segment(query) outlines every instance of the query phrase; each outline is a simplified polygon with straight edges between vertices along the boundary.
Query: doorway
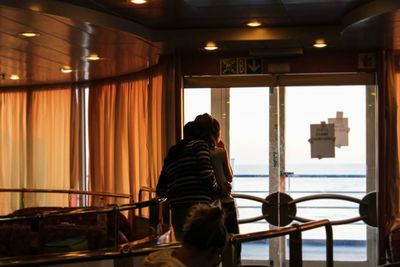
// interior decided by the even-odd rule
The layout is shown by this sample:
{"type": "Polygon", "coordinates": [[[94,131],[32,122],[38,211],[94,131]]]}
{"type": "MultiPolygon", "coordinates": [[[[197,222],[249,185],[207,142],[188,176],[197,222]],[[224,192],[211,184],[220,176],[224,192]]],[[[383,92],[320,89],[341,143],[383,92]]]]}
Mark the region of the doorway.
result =
{"type": "MultiPolygon", "coordinates": [[[[310,85],[291,83],[286,86],[266,84],[268,86],[236,87],[230,80],[226,86],[195,88],[190,88],[190,81],[184,91],[184,123],[194,119],[195,115],[206,112],[211,114],[219,120],[224,131],[223,138],[228,147],[234,172],[233,190],[237,193],[253,195],[264,198],[269,194],[278,191],[284,192],[295,198],[313,194],[327,193],[348,195],[360,199],[368,192],[375,190],[376,172],[375,162],[376,102],[375,86],[369,86],[369,81],[362,78],[348,85],[330,85],[333,78],[329,77],[326,85],[321,77],[317,77],[310,85]],[[334,148],[335,157],[311,158],[310,131],[311,124],[320,124],[339,117],[348,118],[348,144],[334,148]],[[291,173],[282,181],[282,173],[291,173]]],[[[334,255],[335,265],[344,266],[376,266],[376,230],[372,229],[360,221],[348,225],[334,226],[334,255]]],[[[319,200],[302,203],[298,207],[299,216],[311,219],[322,219],[349,218],[359,211],[352,203],[334,200],[319,200]]],[[[274,261],[275,266],[285,266],[288,256],[287,239],[279,239],[243,245],[242,256],[243,260],[265,262],[274,261]]],[[[325,248],[322,230],[313,230],[303,236],[303,260],[310,266],[324,266],[325,248]]],[[[260,214],[261,206],[246,200],[239,200],[238,205],[240,219],[260,214]]],[[[254,223],[241,225],[241,233],[269,230],[273,227],[263,220],[254,223]]],[[[345,84],[347,79],[336,77],[345,84]]]]}

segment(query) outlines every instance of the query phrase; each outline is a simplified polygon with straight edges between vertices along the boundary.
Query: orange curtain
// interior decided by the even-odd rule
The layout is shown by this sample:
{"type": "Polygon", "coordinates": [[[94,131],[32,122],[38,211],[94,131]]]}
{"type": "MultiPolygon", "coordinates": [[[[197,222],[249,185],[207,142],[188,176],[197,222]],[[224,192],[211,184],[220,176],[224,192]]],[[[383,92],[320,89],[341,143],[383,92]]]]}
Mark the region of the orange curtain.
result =
{"type": "MultiPolygon", "coordinates": [[[[78,104],[72,106],[70,86],[55,88],[33,88],[18,90],[0,90],[0,124],[1,128],[0,141],[0,188],[56,189],[70,189],[70,171],[71,167],[70,154],[71,144],[70,140],[71,120],[71,110],[78,108],[78,104]]],[[[0,193],[1,204],[0,211],[3,215],[22,206],[68,206],[68,196],[57,194],[37,194],[29,193],[25,195],[24,203],[20,203],[20,193],[0,193]]]]}
{"type": "MultiPolygon", "coordinates": [[[[110,80],[105,82],[95,83],[90,87],[89,100],[89,113],[90,181],[91,191],[132,194],[134,201],[138,201],[138,193],[141,187],[155,187],[161,168],[166,149],[176,141],[176,99],[174,83],[166,82],[172,77],[174,65],[167,63],[163,63],[145,72],[136,74],[127,78],[110,80]]],[[[93,205],[100,205],[105,204],[100,199],[92,198],[93,205]]],[[[114,202],[111,198],[105,203],[114,202]]]]}
{"type": "Polygon", "coordinates": [[[148,103],[149,117],[149,144],[148,148],[149,150],[148,157],[149,167],[148,165],[149,173],[149,178],[147,186],[151,188],[155,188],[158,178],[160,170],[161,172],[162,167],[164,151],[166,150],[166,146],[167,140],[164,140],[166,136],[163,127],[163,81],[162,71],[158,69],[151,75],[150,80],[149,99],[148,103]]]}
{"type": "MultiPolygon", "coordinates": [[[[0,92],[0,188],[21,188],[26,186],[27,173],[26,166],[26,160],[27,120],[26,113],[27,105],[27,96],[26,91],[9,91],[7,92],[0,92]]],[[[20,204],[20,193],[8,193],[0,192],[0,214],[7,214],[14,210],[18,209],[20,204]]]]}
{"type": "MultiPolygon", "coordinates": [[[[29,92],[30,96],[28,115],[28,132],[27,167],[28,173],[27,188],[64,189],[70,189],[70,139],[71,89],[67,87],[50,90],[34,90],[29,92]]],[[[57,206],[68,206],[68,195],[62,194],[29,194],[27,199],[30,206],[40,206],[44,205],[57,206]]]]}
{"type": "Polygon", "coordinates": [[[118,163],[119,163],[118,173],[120,177],[117,176],[118,179],[124,180],[124,183],[119,183],[121,191],[125,185],[125,189],[124,193],[129,193],[133,195],[136,202],[140,186],[149,186],[149,160],[148,162],[150,141],[149,138],[149,126],[150,122],[149,115],[149,98],[148,77],[140,77],[135,80],[121,83],[120,88],[119,101],[120,105],[118,110],[119,112],[118,128],[119,132],[118,135],[126,138],[120,138],[118,144],[120,152],[124,150],[125,154],[119,153],[118,163]]]}
{"type": "MultiPolygon", "coordinates": [[[[102,192],[115,192],[114,182],[114,164],[115,120],[115,115],[116,85],[112,83],[99,83],[91,86],[89,93],[89,151],[89,187],[91,191],[102,192]]],[[[100,205],[104,204],[99,198],[92,198],[92,205],[100,205]]]]}
{"type": "Polygon", "coordinates": [[[399,201],[400,185],[399,165],[400,125],[399,127],[400,113],[399,107],[400,99],[400,95],[399,91],[400,79],[399,74],[396,72],[395,57],[393,53],[385,51],[382,56],[382,60],[380,76],[379,111],[379,173],[378,196],[378,215],[379,237],[379,264],[385,264],[388,246],[388,237],[390,230],[396,223],[396,218],[399,217],[399,209],[400,205],[399,201]]]}

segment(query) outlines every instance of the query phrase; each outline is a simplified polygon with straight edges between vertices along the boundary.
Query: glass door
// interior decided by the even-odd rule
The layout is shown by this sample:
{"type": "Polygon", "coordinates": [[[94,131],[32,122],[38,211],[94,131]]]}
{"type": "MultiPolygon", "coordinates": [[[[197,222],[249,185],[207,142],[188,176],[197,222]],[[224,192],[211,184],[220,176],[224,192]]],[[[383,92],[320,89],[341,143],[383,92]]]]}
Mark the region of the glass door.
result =
{"type": "MultiPolygon", "coordinates": [[[[374,184],[375,178],[374,172],[367,171],[375,168],[375,151],[369,140],[374,140],[375,124],[375,88],[363,85],[354,85],[350,86],[304,86],[280,87],[278,91],[285,96],[280,98],[281,114],[280,113],[281,129],[283,159],[280,167],[282,172],[291,174],[280,176],[284,180],[284,191],[294,199],[311,195],[324,194],[337,194],[362,199],[366,193],[375,190],[374,184]],[[318,143],[318,137],[312,129],[323,129],[333,123],[335,141],[326,139],[326,144],[318,143]],[[328,144],[329,148],[323,147],[328,144]]],[[[376,266],[375,244],[370,242],[373,238],[375,230],[368,227],[361,221],[349,224],[333,226],[334,244],[334,261],[346,263],[350,266],[376,266]]],[[[332,199],[325,199],[302,202],[297,205],[297,216],[314,220],[324,219],[341,220],[359,216],[359,205],[351,202],[332,199]]],[[[318,262],[324,261],[325,257],[324,229],[317,229],[303,233],[303,259],[309,262],[310,266],[319,266],[318,262]]]]}
{"type": "MultiPolygon", "coordinates": [[[[209,113],[220,122],[222,131],[222,139],[229,154],[234,175],[233,182],[233,193],[249,195],[264,198],[269,194],[269,118],[270,100],[268,87],[231,87],[229,88],[185,88],[184,93],[184,123],[193,120],[196,116],[205,112],[209,113]]],[[[269,241],[264,240],[242,244],[242,258],[248,260],[269,263],[269,241]]],[[[237,202],[239,219],[245,219],[260,215],[261,209],[261,203],[238,198],[237,202]]],[[[269,226],[265,220],[240,225],[240,233],[246,233],[269,230],[269,226]]]]}
{"type": "MultiPolygon", "coordinates": [[[[246,194],[263,198],[274,192],[283,192],[290,195],[293,199],[314,194],[340,194],[361,199],[366,193],[375,190],[376,173],[375,162],[375,130],[376,94],[374,86],[361,85],[343,86],[296,86],[236,87],[230,84],[222,88],[185,88],[184,93],[184,122],[192,120],[197,115],[208,111],[221,122],[223,140],[229,152],[234,173],[233,186],[233,193],[246,194]],[[311,125],[327,124],[338,118],[347,119],[348,127],[347,142],[333,148],[334,157],[311,157],[311,125]]],[[[346,266],[376,266],[376,230],[360,222],[334,227],[334,253],[335,265],[346,266]]],[[[270,264],[277,266],[287,266],[288,253],[287,238],[272,239],[243,244],[242,253],[243,263],[270,264]]],[[[327,218],[331,220],[344,219],[357,216],[359,208],[350,202],[333,200],[315,200],[297,204],[297,215],[304,218],[317,219],[327,218]]],[[[308,266],[325,266],[325,238],[324,229],[303,233],[303,259],[308,266]]],[[[260,215],[261,205],[253,201],[237,199],[239,219],[243,219],[260,215]]],[[[253,223],[240,225],[240,232],[245,233],[268,230],[276,227],[263,220],[253,223]]]]}

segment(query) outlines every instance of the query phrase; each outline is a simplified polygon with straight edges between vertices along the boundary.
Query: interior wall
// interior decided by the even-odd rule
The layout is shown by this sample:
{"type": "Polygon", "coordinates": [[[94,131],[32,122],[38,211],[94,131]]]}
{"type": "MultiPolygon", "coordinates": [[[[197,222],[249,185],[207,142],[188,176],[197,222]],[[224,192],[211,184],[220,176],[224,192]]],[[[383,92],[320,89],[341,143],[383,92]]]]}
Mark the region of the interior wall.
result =
{"type": "Polygon", "coordinates": [[[250,56],[246,53],[229,53],[210,51],[201,51],[195,54],[188,54],[182,53],[182,74],[185,76],[208,75],[220,75],[220,60],[226,58],[261,58],[263,67],[262,74],[273,73],[310,73],[355,72],[376,72],[376,61],[371,63],[370,67],[366,68],[359,64],[366,64],[362,62],[364,54],[373,55],[376,59],[376,52],[372,51],[338,51],[326,50],[324,51],[315,51],[307,52],[302,55],[273,57],[250,56]]]}

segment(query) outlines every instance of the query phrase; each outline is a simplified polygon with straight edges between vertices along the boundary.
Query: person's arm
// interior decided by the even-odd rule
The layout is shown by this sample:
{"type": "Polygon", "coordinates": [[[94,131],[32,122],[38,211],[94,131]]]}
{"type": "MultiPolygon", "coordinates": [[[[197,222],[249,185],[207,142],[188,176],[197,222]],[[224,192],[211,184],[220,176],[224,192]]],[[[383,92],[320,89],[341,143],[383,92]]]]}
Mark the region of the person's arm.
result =
{"type": "Polygon", "coordinates": [[[227,182],[231,183],[232,181],[233,176],[233,172],[231,166],[229,158],[229,156],[226,150],[224,148],[224,155],[223,168],[226,179],[227,182]]]}
{"type": "Polygon", "coordinates": [[[167,197],[168,182],[168,178],[165,168],[166,170],[166,166],[165,161],[164,159],[164,164],[158,180],[156,188],[156,195],[160,197],[167,197]]]}

